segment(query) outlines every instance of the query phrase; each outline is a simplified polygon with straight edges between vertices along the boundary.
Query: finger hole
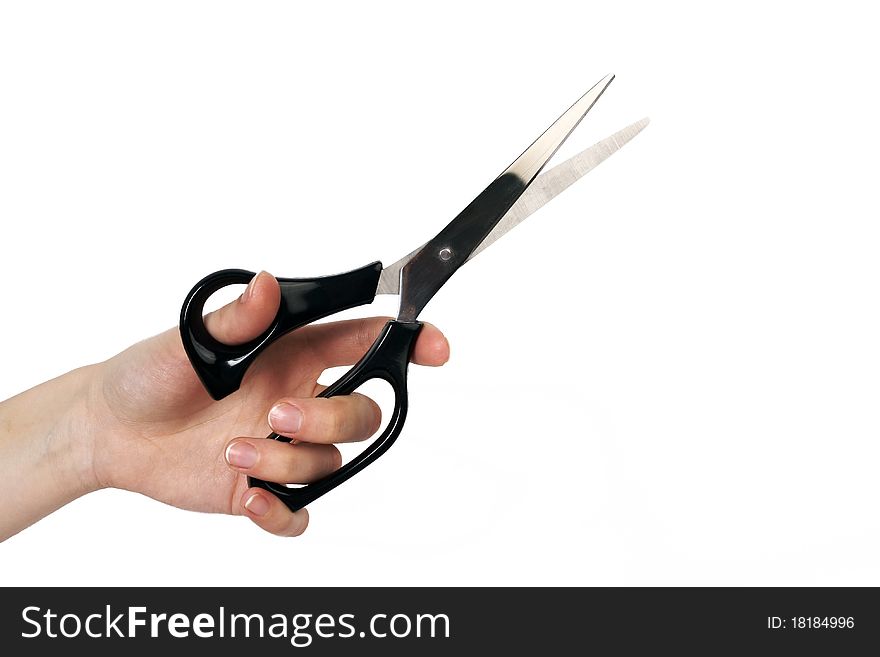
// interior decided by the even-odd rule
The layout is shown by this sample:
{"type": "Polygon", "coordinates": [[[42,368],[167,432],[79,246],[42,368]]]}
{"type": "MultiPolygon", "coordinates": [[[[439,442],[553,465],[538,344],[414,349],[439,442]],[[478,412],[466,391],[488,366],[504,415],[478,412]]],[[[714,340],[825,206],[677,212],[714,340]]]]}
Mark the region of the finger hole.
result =
{"type": "MultiPolygon", "coordinates": [[[[356,392],[371,399],[379,408],[381,413],[381,420],[378,427],[369,438],[363,441],[336,443],[332,444],[339,456],[333,471],[345,466],[369,449],[375,443],[376,437],[385,432],[392,417],[396,402],[394,388],[387,382],[380,379],[373,379],[362,384],[356,392]]],[[[273,483],[269,485],[277,490],[278,494],[283,494],[283,489],[297,489],[303,487],[307,484],[293,483],[273,483]]],[[[308,445],[312,443],[303,442],[295,446],[308,445]]]]}
{"type": "Polygon", "coordinates": [[[245,282],[240,284],[233,284],[227,285],[214,292],[205,302],[202,313],[203,322],[208,314],[216,311],[239,298],[247,287],[245,282]]]}
{"type": "Polygon", "coordinates": [[[395,395],[394,390],[388,382],[380,379],[374,379],[364,383],[357,389],[357,393],[369,397],[379,408],[381,412],[381,420],[378,424],[378,428],[373,433],[370,438],[360,442],[342,443],[336,445],[340,452],[343,467],[359,456],[375,442],[376,437],[382,435],[388,425],[395,406],[395,395]]]}
{"type": "Polygon", "coordinates": [[[247,284],[231,284],[220,288],[211,294],[205,302],[202,311],[202,323],[212,337],[222,343],[231,345],[240,344],[242,340],[234,339],[238,336],[231,335],[228,327],[227,314],[224,309],[232,303],[239,299],[247,288],[247,284]]]}
{"type": "Polygon", "coordinates": [[[206,329],[215,340],[230,346],[240,345],[256,338],[266,330],[277,313],[280,301],[280,289],[274,277],[261,271],[246,284],[240,283],[229,284],[213,292],[208,298],[202,308],[202,320],[206,329]]]}

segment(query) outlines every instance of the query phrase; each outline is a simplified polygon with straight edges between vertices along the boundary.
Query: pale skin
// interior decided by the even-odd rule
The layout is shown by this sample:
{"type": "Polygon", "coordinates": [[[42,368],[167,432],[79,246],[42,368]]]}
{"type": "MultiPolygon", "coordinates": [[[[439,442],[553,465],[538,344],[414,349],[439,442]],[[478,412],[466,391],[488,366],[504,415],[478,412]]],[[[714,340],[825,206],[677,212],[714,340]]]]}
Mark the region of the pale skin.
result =
{"type": "MultiPolygon", "coordinates": [[[[378,431],[382,413],[374,401],[358,393],[322,400],[314,396],[323,389],[316,381],[325,368],[354,364],[366,351],[388,318],[371,318],[309,326],[292,333],[268,349],[250,368],[239,391],[216,403],[205,391],[186,359],[177,328],[139,343],[104,362],[75,370],[0,403],[0,499],[4,500],[0,523],[0,540],[6,539],[76,498],[108,486],[138,492],[182,509],[246,516],[263,529],[276,535],[297,536],[308,527],[308,510],[292,512],[276,497],[263,489],[247,487],[246,475],[281,483],[308,483],[340,467],[341,456],[334,444],[363,440],[378,431]],[[294,439],[294,444],[264,439],[271,430],[294,439]]],[[[281,294],[275,277],[258,273],[239,299],[206,317],[206,326],[215,338],[228,344],[243,343],[264,332],[277,312],[281,294]]],[[[449,346],[441,331],[426,323],[413,350],[414,364],[440,366],[449,358],[449,346]]]]}

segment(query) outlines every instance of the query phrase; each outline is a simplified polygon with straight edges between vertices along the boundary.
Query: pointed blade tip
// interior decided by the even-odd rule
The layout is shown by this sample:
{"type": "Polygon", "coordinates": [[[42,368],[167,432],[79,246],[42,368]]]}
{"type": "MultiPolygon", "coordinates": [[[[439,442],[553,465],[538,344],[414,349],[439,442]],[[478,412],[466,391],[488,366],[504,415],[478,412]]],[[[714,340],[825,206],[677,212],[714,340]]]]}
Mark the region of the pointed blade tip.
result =
{"type": "Polygon", "coordinates": [[[645,117],[629,125],[612,135],[612,138],[616,138],[625,135],[627,141],[642,131],[646,127],[650,124],[650,117],[645,117]]]}

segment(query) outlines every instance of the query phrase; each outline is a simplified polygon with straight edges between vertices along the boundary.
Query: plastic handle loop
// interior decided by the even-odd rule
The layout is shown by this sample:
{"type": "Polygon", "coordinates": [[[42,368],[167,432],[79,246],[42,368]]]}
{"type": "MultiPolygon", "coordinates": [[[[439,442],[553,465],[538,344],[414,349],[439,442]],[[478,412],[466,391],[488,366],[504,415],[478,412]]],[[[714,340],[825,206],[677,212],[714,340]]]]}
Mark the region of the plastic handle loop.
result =
{"type": "MultiPolygon", "coordinates": [[[[421,322],[408,322],[390,321],[362,359],[341,378],[317,396],[325,398],[349,394],[368,381],[378,378],[387,381],[394,389],[395,403],[392,415],[384,431],[359,455],[338,470],[323,478],[305,486],[294,488],[253,478],[248,479],[249,485],[262,488],[276,494],[292,511],[297,511],[341,484],[365,468],[387,451],[400,435],[406,418],[408,406],[407,383],[407,369],[417,337],[422,327],[421,322]]],[[[291,442],[288,438],[273,433],[267,438],[291,442]]]]}
{"type": "Polygon", "coordinates": [[[305,279],[277,278],[282,292],[278,313],[270,325],[261,335],[246,343],[238,345],[226,345],[213,338],[204,326],[203,315],[204,304],[212,294],[229,285],[248,283],[255,276],[254,272],[238,269],[229,269],[216,272],[199,281],[188,294],[181,311],[180,332],[183,345],[190,362],[209,394],[216,400],[222,399],[238,389],[248,368],[263,350],[290,331],[337,312],[373,302],[382,268],[380,261],[355,270],[338,275],[305,279]]]}

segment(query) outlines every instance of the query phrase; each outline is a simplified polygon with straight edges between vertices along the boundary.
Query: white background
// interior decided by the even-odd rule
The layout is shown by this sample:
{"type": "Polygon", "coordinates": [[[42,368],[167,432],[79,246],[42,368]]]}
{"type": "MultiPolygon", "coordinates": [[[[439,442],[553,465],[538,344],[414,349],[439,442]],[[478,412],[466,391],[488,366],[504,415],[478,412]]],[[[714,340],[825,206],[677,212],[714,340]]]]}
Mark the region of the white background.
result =
{"type": "MultiPolygon", "coordinates": [[[[572,138],[569,154],[648,114],[653,123],[626,148],[459,273],[422,314],[448,332],[454,356],[442,370],[411,369],[412,410],[405,434],[388,454],[356,479],[311,506],[312,526],[299,540],[266,536],[244,519],[187,513],[130,493],[107,490],[77,501],[0,546],[2,584],[147,584],[322,585],[343,584],[673,584],[880,584],[880,479],[880,357],[877,73],[876,20],[857,3],[739,3],[724,11],[706,3],[542,2],[418,3],[38,2],[0,4],[0,208],[3,291],[1,399],[79,365],[107,358],[131,343],[175,324],[183,296],[200,276],[225,266],[264,269],[285,277],[335,273],[381,259],[388,264],[434,234],[581,93],[609,71],[619,77],[572,138]]],[[[373,312],[394,312],[387,298],[373,312]]]]}

